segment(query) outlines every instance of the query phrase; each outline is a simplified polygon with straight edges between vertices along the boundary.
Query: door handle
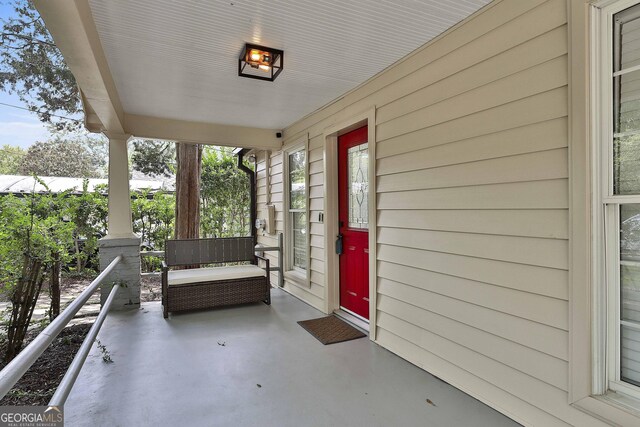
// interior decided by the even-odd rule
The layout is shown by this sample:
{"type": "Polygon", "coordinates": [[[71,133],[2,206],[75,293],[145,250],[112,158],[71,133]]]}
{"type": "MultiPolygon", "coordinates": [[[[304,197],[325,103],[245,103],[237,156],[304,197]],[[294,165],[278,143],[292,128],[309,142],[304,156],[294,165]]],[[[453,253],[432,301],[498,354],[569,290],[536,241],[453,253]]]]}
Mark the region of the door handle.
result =
{"type": "Polygon", "coordinates": [[[340,233],[337,237],[335,244],[335,248],[336,254],[341,255],[343,252],[343,235],[341,234],[340,233]]]}

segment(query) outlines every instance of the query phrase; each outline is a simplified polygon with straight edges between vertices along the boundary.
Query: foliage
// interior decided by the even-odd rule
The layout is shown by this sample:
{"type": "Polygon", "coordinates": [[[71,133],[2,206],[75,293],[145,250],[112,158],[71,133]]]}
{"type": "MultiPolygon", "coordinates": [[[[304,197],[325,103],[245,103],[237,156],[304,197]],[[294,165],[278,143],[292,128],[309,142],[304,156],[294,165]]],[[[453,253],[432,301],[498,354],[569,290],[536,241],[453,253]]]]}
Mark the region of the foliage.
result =
{"type": "Polygon", "coordinates": [[[67,202],[69,207],[68,216],[69,220],[74,224],[74,239],[72,251],[74,256],[75,265],[73,269],[75,272],[82,273],[88,268],[97,267],[98,263],[96,258],[98,247],[98,240],[106,234],[107,228],[108,201],[105,195],[106,186],[97,186],[92,193],[88,191],[88,181],[84,179],[82,191],[78,196],[69,197],[67,202]]]}
{"type": "Polygon", "coordinates": [[[166,141],[143,139],[145,140],[136,139],[132,141],[133,149],[131,159],[133,169],[146,175],[170,177],[175,173],[175,162],[176,156],[175,143],[166,141]]]}
{"type": "Polygon", "coordinates": [[[37,142],[30,146],[22,160],[19,169],[20,173],[24,175],[32,175],[62,177],[83,177],[87,178],[100,177],[100,173],[96,162],[96,158],[79,139],[72,139],[66,140],[57,136],[53,139],[45,142],[37,142]]]}
{"type": "Polygon", "coordinates": [[[0,198],[0,283],[6,289],[11,287],[16,281],[20,273],[20,262],[16,263],[25,254],[30,257],[39,259],[45,263],[51,263],[53,253],[65,253],[72,240],[73,225],[63,220],[68,211],[66,205],[66,193],[52,194],[34,194],[27,197],[18,197],[11,195],[0,198]]]}
{"type": "Polygon", "coordinates": [[[106,347],[99,339],[96,339],[97,346],[101,353],[103,362],[106,363],[113,363],[110,352],[106,347]]]}
{"type": "Polygon", "coordinates": [[[37,300],[41,290],[45,275],[57,261],[63,262],[68,256],[67,250],[72,239],[73,225],[63,220],[67,214],[66,193],[54,194],[48,193],[40,195],[34,194],[21,198],[10,195],[1,199],[0,210],[0,280],[4,293],[9,295],[12,305],[12,312],[9,321],[6,359],[10,360],[20,351],[37,300]]]}
{"type": "Polygon", "coordinates": [[[94,177],[99,178],[106,178],[108,174],[108,161],[109,153],[108,140],[104,135],[91,133],[85,130],[74,132],[59,131],[55,133],[54,139],[58,139],[70,143],[83,146],[89,152],[91,164],[94,170],[94,177]]]}
{"type": "MultiPolygon", "coordinates": [[[[164,250],[165,241],[173,235],[175,212],[175,196],[161,192],[154,193],[151,197],[147,189],[132,196],[132,216],[134,233],[138,234],[141,239],[142,250],[152,250],[157,251],[164,250]]],[[[144,257],[141,259],[143,271],[150,271],[159,270],[160,266],[160,260],[155,257],[144,257]]]]}
{"type": "Polygon", "coordinates": [[[231,149],[210,147],[205,146],[202,161],[201,188],[201,233],[203,237],[220,237],[245,236],[250,234],[250,205],[249,182],[247,175],[237,168],[237,158],[232,154],[231,149]]]}
{"type": "Polygon", "coordinates": [[[44,23],[30,0],[13,0],[14,16],[3,20],[0,42],[0,89],[17,94],[30,110],[36,113],[42,122],[51,124],[58,129],[78,129],[82,121],[60,117],[56,112],[72,115],[80,113],[81,109],[78,87],[59,50],[54,43],[44,23]]]}
{"type": "Polygon", "coordinates": [[[22,159],[26,154],[25,150],[19,147],[9,145],[5,145],[0,148],[0,174],[11,175],[15,175],[19,174],[19,167],[22,159]]]}

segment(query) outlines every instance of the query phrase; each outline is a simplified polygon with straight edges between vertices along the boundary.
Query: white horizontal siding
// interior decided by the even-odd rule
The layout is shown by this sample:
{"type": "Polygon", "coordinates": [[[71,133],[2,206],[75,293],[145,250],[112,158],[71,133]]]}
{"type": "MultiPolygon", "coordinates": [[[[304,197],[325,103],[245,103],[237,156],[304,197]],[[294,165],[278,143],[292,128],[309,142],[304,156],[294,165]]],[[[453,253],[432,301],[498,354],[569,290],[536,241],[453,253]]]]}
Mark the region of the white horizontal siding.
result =
{"type": "Polygon", "coordinates": [[[381,141],[456,119],[533,96],[556,88],[565,86],[567,82],[567,59],[565,55],[529,69],[437,103],[406,114],[377,126],[377,138],[381,141]],[[523,85],[524,80],[527,84],[523,85]]]}
{"type": "Polygon", "coordinates": [[[530,210],[523,209],[519,210],[421,210],[417,212],[406,210],[389,209],[379,212],[378,223],[380,227],[447,231],[485,234],[564,239],[568,239],[568,224],[567,211],[562,209],[530,210]]]}
{"type": "Polygon", "coordinates": [[[485,184],[492,184],[546,180],[553,179],[568,178],[567,169],[567,148],[544,151],[477,161],[433,168],[428,168],[379,176],[377,182],[378,193],[439,188],[461,187],[485,184]]]}
{"type": "Polygon", "coordinates": [[[389,155],[378,160],[377,175],[383,175],[416,170],[454,164],[465,164],[481,160],[504,157],[555,149],[567,147],[567,122],[564,116],[549,121],[545,121],[475,137],[447,143],[447,138],[442,145],[429,146],[425,140],[425,148],[418,148],[405,154],[389,155]]]}
{"type": "MultiPolygon", "coordinates": [[[[513,342],[562,360],[568,360],[567,348],[562,345],[567,339],[567,331],[556,328],[550,328],[540,323],[528,320],[470,302],[433,292],[413,286],[397,282],[387,282],[390,286],[384,286],[385,281],[379,288],[380,301],[388,300],[384,296],[413,305],[422,309],[487,332],[513,342]],[[529,333],[525,336],[519,331],[526,329],[529,333]]],[[[382,305],[378,308],[383,310],[382,305]]]]}
{"type": "Polygon", "coordinates": [[[392,273],[409,278],[414,272],[418,281],[423,273],[419,271],[413,272],[412,268],[446,274],[457,277],[475,280],[503,287],[552,297],[566,300],[568,295],[566,284],[568,277],[567,271],[558,269],[546,268],[508,262],[429,251],[388,245],[384,245],[379,249],[378,260],[403,266],[402,270],[392,273]]]}
{"type": "Polygon", "coordinates": [[[409,134],[403,134],[402,139],[395,137],[379,142],[376,155],[380,159],[389,156],[411,152],[417,150],[507,130],[558,118],[567,117],[567,87],[560,87],[535,95],[514,101],[508,104],[498,106],[469,115],[438,124],[434,126],[417,130],[409,134]]]}
{"type": "Polygon", "coordinates": [[[519,421],[530,425],[603,425],[597,420],[568,405],[569,292],[568,287],[569,204],[568,187],[568,74],[566,0],[496,1],[491,7],[342,98],[285,129],[286,141],[309,134],[310,253],[311,283],[324,293],[296,288],[297,295],[319,307],[325,294],[324,225],[317,220],[324,207],[324,174],[336,171],[324,171],[324,130],[376,106],[377,275],[377,342],[519,421]]]}
{"type": "Polygon", "coordinates": [[[470,328],[466,325],[454,319],[447,318],[407,303],[383,295],[378,303],[382,312],[406,321],[423,329],[427,329],[438,335],[515,369],[563,390],[567,389],[567,378],[565,374],[567,367],[567,362],[563,360],[538,351],[534,351],[530,348],[487,332],[477,328],[470,328]]]}

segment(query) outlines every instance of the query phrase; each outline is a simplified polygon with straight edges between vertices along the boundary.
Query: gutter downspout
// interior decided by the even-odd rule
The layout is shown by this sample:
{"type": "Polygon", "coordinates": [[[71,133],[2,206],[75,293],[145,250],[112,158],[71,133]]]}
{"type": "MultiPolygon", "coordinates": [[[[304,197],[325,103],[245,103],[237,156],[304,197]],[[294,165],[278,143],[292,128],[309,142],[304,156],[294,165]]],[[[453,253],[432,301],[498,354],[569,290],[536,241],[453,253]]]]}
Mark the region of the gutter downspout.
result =
{"type": "Polygon", "coordinates": [[[243,164],[243,160],[244,154],[249,150],[245,149],[241,149],[237,154],[238,158],[238,162],[237,165],[238,169],[246,173],[248,177],[250,184],[250,225],[251,235],[254,241],[254,245],[257,244],[257,229],[255,228],[255,224],[257,216],[256,184],[255,172],[243,164]]]}

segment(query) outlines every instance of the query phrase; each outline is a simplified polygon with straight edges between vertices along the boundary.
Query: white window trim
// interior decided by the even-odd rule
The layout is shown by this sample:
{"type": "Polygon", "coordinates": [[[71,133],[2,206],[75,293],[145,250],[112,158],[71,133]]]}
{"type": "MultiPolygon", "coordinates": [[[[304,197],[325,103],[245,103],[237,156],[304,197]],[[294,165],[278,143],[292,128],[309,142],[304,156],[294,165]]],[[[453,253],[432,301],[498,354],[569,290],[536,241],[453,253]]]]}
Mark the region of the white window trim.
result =
{"type": "Polygon", "coordinates": [[[284,195],[283,206],[285,238],[284,241],[284,266],[285,264],[284,275],[285,279],[300,286],[310,286],[310,238],[309,203],[310,199],[309,194],[309,158],[308,135],[306,134],[284,145],[282,152],[283,154],[282,164],[283,176],[283,191],[284,195]],[[291,231],[291,218],[289,206],[290,197],[289,184],[289,155],[300,150],[305,152],[305,191],[306,235],[306,258],[307,268],[306,270],[293,266],[293,234],[291,231]]]}
{"type": "Polygon", "coordinates": [[[591,243],[592,261],[591,279],[593,284],[592,325],[592,375],[591,394],[634,412],[640,408],[640,389],[620,380],[620,335],[619,318],[620,285],[619,244],[619,206],[624,203],[640,203],[640,196],[622,196],[613,194],[613,117],[612,110],[614,101],[612,80],[613,70],[613,16],[624,9],[639,4],[639,0],[609,1],[596,3],[592,8],[591,35],[593,41],[591,52],[592,95],[591,114],[593,139],[591,143],[592,197],[592,239],[591,243]]]}

